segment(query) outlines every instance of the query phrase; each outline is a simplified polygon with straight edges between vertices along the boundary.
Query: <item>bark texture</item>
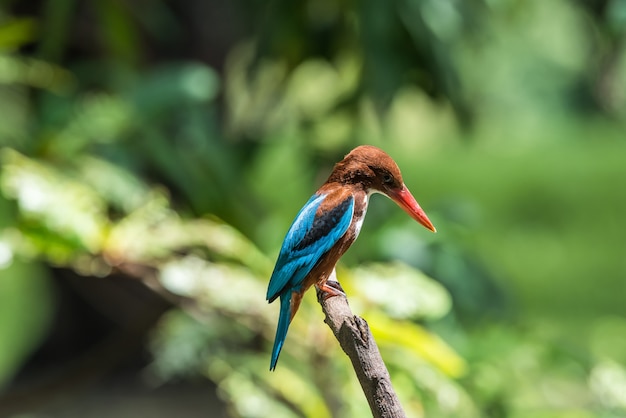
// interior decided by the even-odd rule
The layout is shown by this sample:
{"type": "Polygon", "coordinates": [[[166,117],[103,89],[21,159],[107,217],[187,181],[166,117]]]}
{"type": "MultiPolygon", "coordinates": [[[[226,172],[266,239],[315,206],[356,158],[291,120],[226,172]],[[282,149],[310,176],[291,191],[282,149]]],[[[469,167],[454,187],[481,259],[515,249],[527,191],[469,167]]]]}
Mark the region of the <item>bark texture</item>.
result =
{"type": "MultiPolygon", "coordinates": [[[[350,359],[373,414],[374,418],[395,418],[406,417],[398,398],[392,386],[389,374],[380,354],[379,350],[366,321],[352,313],[345,295],[326,297],[326,293],[318,289],[317,296],[325,316],[325,321],[329,326],[343,349],[350,359]]],[[[336,282],[336,276],[334,271],[329,280],[336,282]]]]}

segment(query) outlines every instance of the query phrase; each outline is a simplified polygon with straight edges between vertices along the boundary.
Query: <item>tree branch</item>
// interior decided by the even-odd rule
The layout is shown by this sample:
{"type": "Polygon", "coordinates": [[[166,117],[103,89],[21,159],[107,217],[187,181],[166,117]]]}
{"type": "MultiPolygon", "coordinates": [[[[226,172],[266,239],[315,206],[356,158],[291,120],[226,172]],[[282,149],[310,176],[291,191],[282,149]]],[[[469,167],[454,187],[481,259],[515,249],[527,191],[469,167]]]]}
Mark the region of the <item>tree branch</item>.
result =
{"type": "MultiPolygon", "coordinates": [[[[364,319],[353,314],[349,306],[345,295],[329,297],[325,299],[326,293],[318,289],[317,294],[318,300],[326,317],[325,321],[333,332],[343,350],[347,354],[351,361],[368,402],[374,418],[397,418],[406,417],[398,398],[391,384],[390,377],[368,325],[364,319]]],[[[337,283],[335,270],[328,281],[337,283]]]]}

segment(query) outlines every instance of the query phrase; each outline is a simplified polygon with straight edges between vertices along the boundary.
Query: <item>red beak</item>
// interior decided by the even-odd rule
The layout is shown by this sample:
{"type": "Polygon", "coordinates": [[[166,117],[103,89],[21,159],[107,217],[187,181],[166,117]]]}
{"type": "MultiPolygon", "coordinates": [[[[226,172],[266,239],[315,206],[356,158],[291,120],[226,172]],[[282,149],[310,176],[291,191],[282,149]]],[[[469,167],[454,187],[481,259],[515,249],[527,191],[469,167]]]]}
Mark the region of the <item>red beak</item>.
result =
{"type": "Polygon", "coordinates": [[[427,216],[405,185],[404,184],[400,190],[393,190],[388,192],[389,197],[394,201],[406,212],[414,219],[425,227],[435,233],[436,229],[428,218],[427,216]]]}

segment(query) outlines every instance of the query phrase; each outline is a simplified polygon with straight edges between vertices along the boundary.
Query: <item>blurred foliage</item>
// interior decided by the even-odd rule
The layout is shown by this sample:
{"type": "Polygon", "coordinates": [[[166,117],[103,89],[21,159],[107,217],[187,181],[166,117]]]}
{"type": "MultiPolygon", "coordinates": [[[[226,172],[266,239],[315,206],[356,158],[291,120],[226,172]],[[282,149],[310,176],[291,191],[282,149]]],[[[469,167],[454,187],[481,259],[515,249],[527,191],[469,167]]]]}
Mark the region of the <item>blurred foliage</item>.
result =
{"type": "Polygon", "coordinates": [[[405,180],[440,232],[431,236],[384,199],[374,197],[360,239],[342,260],[339,275],[354,311],[368,320],[408,416],[449,417],[618,417],[626,415],[626,332],[625,193],[621,190],[626,174],[626,1],[433,0],[359,3],[322,1],[229,4],[194,1],[188,3],[48,0],[31,4],[4,1],[0,7],[0,335],[0,386],[9,393],[12,379],[46,337],[56,306],[53,274],[63,267],[91,279],[119,274],[137,279],[176,304],[155,326],[149,346],[155,359],[147,373],[155,383],[201,375],[215,382],[231,416],[367,416],[369,411],[350,365],[324,323],[313,295],[307,296],[291,330],[276,373],[267,372],[278,309],[263,299],[274,258],[293,216],[345,152],[363,142],[380,146],[397,159],[405,180]]]}

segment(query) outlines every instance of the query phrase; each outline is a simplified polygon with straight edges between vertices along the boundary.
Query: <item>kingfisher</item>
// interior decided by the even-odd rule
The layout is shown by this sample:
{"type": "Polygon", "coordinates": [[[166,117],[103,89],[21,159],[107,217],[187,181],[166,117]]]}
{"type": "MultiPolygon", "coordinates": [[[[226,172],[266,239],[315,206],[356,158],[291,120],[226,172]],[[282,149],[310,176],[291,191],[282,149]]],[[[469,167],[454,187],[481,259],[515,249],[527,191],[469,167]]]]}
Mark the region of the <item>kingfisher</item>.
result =
{"type": "Polygon", "coordinates": [[[388,154],[375,146],[363,145],[354,149],[335,165],[327,180],[304,205],[291,225],[285,237],[269,282],[266,298],[269,303],[280,298],[280,310],[276,334],[271,356],[270,371],[274,371],[291,322],[299,307],[305,291],[314,284],[327,298],[344,294],[338,283],[328,280],[339,259],[357,238],[363,223],[370,196],[375,193],[383,194],[395,202],[414,219],[432,232],[437,231],[404,183],[398,166],[388,154]]]}

